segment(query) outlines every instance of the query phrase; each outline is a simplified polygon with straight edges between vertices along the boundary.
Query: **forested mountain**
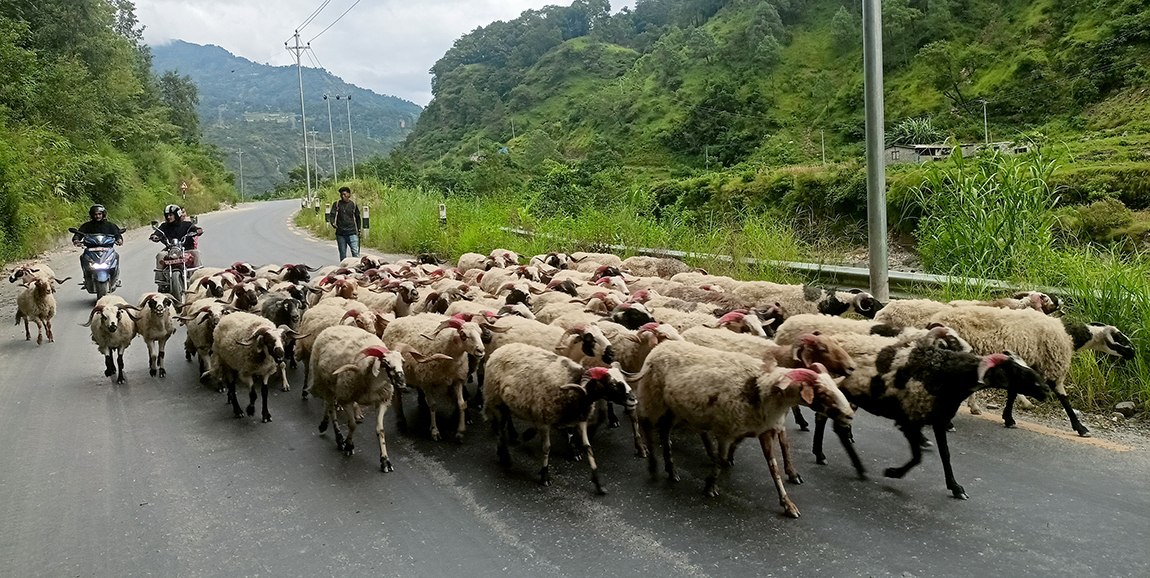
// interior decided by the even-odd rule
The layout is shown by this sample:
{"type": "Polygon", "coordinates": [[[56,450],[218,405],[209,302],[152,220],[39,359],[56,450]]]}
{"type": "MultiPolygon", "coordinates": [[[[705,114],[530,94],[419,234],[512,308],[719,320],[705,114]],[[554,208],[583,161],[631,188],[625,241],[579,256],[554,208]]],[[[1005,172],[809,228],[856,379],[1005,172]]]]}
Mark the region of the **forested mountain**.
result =
{"type": "MultiPolygon", "coordinates": [[[[824,138],[828,161],[862,157],[863,108],[860,1],[852,0],[639,0],[634,9],[611,14],[607,0],[578,0],[570,5],[530,10],[511,22],[495,22],[462,36],[434,67],[433,97],[404,149],[419,163],[438,163],[447,171],[464,168],[477,150],[508,148],[516,165],[527,166],[556,153],[569,160],[602,154],[657,172],[682,167],[730,166],[745,161],[770,166],[819,162],[824,138]]],[[[1069,138],[1118,126],[1144,134],[1148,107],[1144,89],[1150,81],[1150,3],[1143,0],[882,0],[888,137],[906,142],[982,141],[984,101],[992,140],[1069,138]]],[[[1140,159],[1147,139],[1141,138],[1131,155],[1140,159]]]]}
{"type": "MultiPolygon", "coordinates": [[[[218,146],[224,151],[227,165],[234,173],[239,171],[238,151],[243,151],[245,185],[249,194],[259,194],[288,179],[289,170],[303,164],[300,107],[299,77],[296,66],[269,66],[235,56],[222,48],[176,41],[152,48],[154,69],[164,71],[173,70],[192,79],[199,92],[198,110],[205,140],[218,146]]],[[[330,142],[327,104],[323,99],[324,94],[352,97],[350,108],[356,159],[367,159],[371,154],[385,153],[402,141],[412,128],[421,111],[418,105],[393,96],[380,95],[347,83],[324,70],[304,67],[303,73],[308,129],[318,131],[316,143],[325,148],[330,142]]],[[[349,168],[350,158],[347,118],[347,101],[333,101],[331,105],[332,125],[335,135],[337,163],[343,170],[349,168]]],[[[332,169],[330,148],[318,153],[318,165],[322,175],[330,176],[332,169]]]]}
{"type": "Polygon", "coordinates": [[[95,202],[107,205],[110,220],[122,225],[145,222],[160,215],[165,204],[178,201],[194,212],[209,210],[235,193],[217,150],[199,142],[195,110],[196,88],[177,75],[158,76],[152,72],[150,51],[143,43],[131,0],[8,0],[0,3],[0,262],[32,255],[54,244],[68,228],[86,220],[89,205],[95,202]],[[190,184],[186,197],[178,192],[181,180],[190,184]]]}

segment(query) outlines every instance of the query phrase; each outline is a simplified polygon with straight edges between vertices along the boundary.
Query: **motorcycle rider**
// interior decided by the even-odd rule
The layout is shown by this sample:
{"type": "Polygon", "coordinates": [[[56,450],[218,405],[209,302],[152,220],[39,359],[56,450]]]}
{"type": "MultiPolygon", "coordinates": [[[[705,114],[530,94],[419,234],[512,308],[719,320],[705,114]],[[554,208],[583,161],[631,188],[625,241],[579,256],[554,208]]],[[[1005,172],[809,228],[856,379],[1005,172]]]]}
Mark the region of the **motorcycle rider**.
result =
{"type": "Polygon", "coordinates": [[[90,220],[77,228],[80,233],[74,234],[72,241],[73,245],[77,246],[81,246],[84,238],[84,234],[93,235],[98,234],[102,234],[115,237],[115,245],[123,245],[123,239],[120,228],[107,220],[105,207],[99,203],[90,207],[89,212],[90,220]]]}
{"type": "MultiPolygon", "coordinates": [[[[193,267],[201,266],[199,252],[195,248],[195,237],[201,236],[205,232],[192,222],[183,220],[184,212],[178,205],[170,204],[164,210],[165,221],[157,227],[157,231],[148,238],[155,242],[163,242],[165,237],[171,239],[184,239],[183,245],[185,253],[193,256],[193,267]]],[[[156,255],[156,281],[159,286],[164,280],[164,267],[162,262],[164,258],[164,251],[162,250],[156,255]]]]}

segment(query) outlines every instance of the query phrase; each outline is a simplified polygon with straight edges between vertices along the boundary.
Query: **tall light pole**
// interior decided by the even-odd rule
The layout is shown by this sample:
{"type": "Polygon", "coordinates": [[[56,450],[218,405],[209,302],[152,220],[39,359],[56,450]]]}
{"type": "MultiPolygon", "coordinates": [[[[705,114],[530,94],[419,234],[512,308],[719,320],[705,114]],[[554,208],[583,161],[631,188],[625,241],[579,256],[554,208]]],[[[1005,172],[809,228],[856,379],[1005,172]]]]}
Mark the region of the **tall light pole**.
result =
{"type": "Polygon", "coordinates": [[[295,42],[295,46],[288,46],[287,42],[283,43],[288,51],[292,52],[297,62],[297,69],[299,77],[299,82],[301,101],[301,115],[303,139],[303,147],[305,155],[305,178],[307,185],[307,195],[308,199],[312,198],[310,166],[310,161],[307,140],[306,115],[302,77],[302,71],[301,56],[303,52],[310,49],[310,43],[305,46],[300,44],[298,29],[293,36],[295,42]]]}
{"type": "Polygon", "coordinates": [[[243,176],[243,172],[242,155],[244,154],[243,150],[238,152],[239,160],[240,173],[241,187],[241,201],[243,201],[245,197],[244,180],[243,176]]]}
{"type": "Polygon", "coordinates": [[[885,162],[884,137],[883,71],[881,13],[881,0],[863,0],[865,122],[868,204],[868,228],[870,291],[876,299],[884,302],[889,299],[888,258],[886,240],[885,162]]]}
{"type": "MultiPolygon", "coordinates": [[[[347,104],[347,115],[348,125],[349,147],[351,158],[352,174],[354,180],[356,177],[355,169],[354,150],[353,137],[351,123],[350,107],[351,95],[345,97],[347,104]]],[[[335,97],[337,101],[341,99],[340,95],[335,97]]]]}
{"type": "Polygon", "coordinates": [[[985,143],[988,144],[990,143],[989,138],[988,124],[987,117],[987,101],[983,100],[982,102],[984,110],[984,133],[985,143]]]}
{"type": "Polygon", "coordinates": [[[323,98],[327,104],[329,121],[329,135],[331,146],[333,169],[333,183],[338,177],[338,172],[336,162],[334,142],[334,135],[331,114],[330,100],[327,94],[324,94],[323,98]]]}

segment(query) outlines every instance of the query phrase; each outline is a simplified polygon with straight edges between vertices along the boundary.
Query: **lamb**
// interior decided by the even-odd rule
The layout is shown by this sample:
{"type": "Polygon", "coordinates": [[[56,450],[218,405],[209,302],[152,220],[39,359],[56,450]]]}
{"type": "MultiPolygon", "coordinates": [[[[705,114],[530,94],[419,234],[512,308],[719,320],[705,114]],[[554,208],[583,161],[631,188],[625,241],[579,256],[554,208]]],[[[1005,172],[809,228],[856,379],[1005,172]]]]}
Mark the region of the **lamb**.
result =
{"type": "Polygon", "coordinates": [[[91,327],[91,337],[101,354],[105,356],[106,367],[105,376],[109,377],[116,375],[116,384],[122,384],[125,380],[123,370],[123,354],[136,335],[135,318],[131,313],[139,308],[129,304],[123,299],[114,295],[107,295],[98,301],[90,314],[88,321],[81,326],[91,327]],[[92,324],[95,316],[99,316],[99,322],[92,324]],[[117,356],[113,363],[113,351],[117,356]]]}
{"type": "MultiPolygon", "coordinates": [[[[410,385],[419,389],[423,393],[430,410],[430,436],[435,441],[441,440],[435,414],[440,397],[449,390],[453,392],[459,415],[458,425],[455,437],[456,441],[462,442],[468,418],[466,414],[467,404],[462,391],[469,375],[468,354],[482,360],[485,350],[478,324],[432,314],[421,314],[397,319],[389,324],[383,335],[383,341],[395,347],[404,342],[413,349],[405,355],[417,362],[404,367],[410,385]],[[422,361],[414,355],[420,354],[426,361],[422,361]]],[[[401,397],[396,397],[397,419],[401,427],[406,428],[406,418],[403,412],[401,397]]]]}
{"type": "Polygon", "coordinates": [[[912,455],[911,460],[902,466],[884,469],[884,477],[900,478],[921,462],[922,428],[928,425],[934,430],[938,452],[943,464],[946,486],[954,498],[966,500],[968,496],[953,474],[947,437],[947,430],[962,401],[975,392],[988,388],[996,388],[1044,398],[1048,390],[1041,375],[1009,352],[984,356],[952,351],[922,343],[884,349],[877,360],[878,375],[869,383],[853,388],[843,385],[843,390],[851,401],[871,413],[893,419],[908,441],[912,455]]]}
{"type": "Polygon", "coordinates": [[[621,262],[621,268],[629,271],[632,275],[645,276],[654,276],[670,280],[675,274],[701,270],[692,268],[681,260],[670,258],[661,258],[642,256],[631,256],[621,262]]]}
{"type": "Polygon", "coordinates": [[[245,384],[249,391],[248,416],[254,415],[256,395],[254,378],[261,377],[262,423],[273,421],[268,408],[268,378],[277,372],[284,361],[286,339],[306,337],[285,326],[275,326],[271,321],[247,312],[236,312],[223,317],[214,330],[213,360],[212,365],[228,388],[228,400],[232,404],[234,415],[238,418],[244,417],[244,412],[239,405],[236,390],[237,382],[245,384]]]}
{"type": "Polygon", "coordinates": [[[149,356],[149,376],[162,378],[166,376],[166,371],[164,367],[165,347],[167,342],[177,329],[177,300],[169,294],[150,292],[141,296],[137,306],[141,312],[140,317],[136,324],[136,331],[142,338],[148,350],[149,356]]]}
{"type": "Polygon", "coordinates": [[[814,370],[771,367],[752,357],[710,349],[684,341],[671,341],[661,345],[651,352],[635,381],[639,405],[636,412],[646,441],[651,451],[648,457],[648,470],[653,474],[657,468],[653,431],[657,425],[664,452],[665,469],[670,481],[679,481],[671,454],[670,429],[679,421],[718,440],[718,451],[711,454],[713,468],[706,481],[705,494],[712,497],[718,495],[717,484],[720,471],[729,464],[730,445],[745,437],[758,437],[779,494],[780,503],[788,517],[799,517],[799,511],[787,497],[774,457],[774,439],[779,438],[786,472],[791,483],[801,483],[801,478],[790,462],[788,444],[784,435],[779,436],[785,415],[794,405],[805,404],[834,417],[841,423],[849,424],[853,413],[846,399],[821,366],[814,370]]]}
{"type": "MultiPolygon", "coordinates": [[[[1086,324],[1050,317],[1034,310],[1011,310],[986,307],[959,307],[942,311],[931,317],[930,321],[952,327],[968,340],[976,353],[984,355],[1009,350],[1027,362],[1045,378],[1066,412],[1075,431],[1082,437],[1089,437],[1089,430],[1082,424],[1070,404],[1065,385],[1073,354],[1077,350],[1090,349],[1126,359],[1133,359],[1135,352],[1128,337],[1115,327],[1099,323],[1086,324]]],[[[1011,412],[1018,392],[1008,390],[1008,399],[1002,415],[1007,428],[1016,426],[1011,412]]]]}
{"type": "Polygon", "coordinates": [[[329,422],[333,427],[337,449],[351,455],[354,449],[353,437],[357,426],[357,419],[346,419],[347,437],[343,438],[337,420],[337,407],[350,408],[354,404],[377,407],[377,432],[380,448],[380,467],[382,472],[390,472],[394,470],[387,452],[383,424],[385,413],[395,395],[406,388],[402,355],[397,351],[389,351],[379,338],[359,328],[344,326],[334,326],[323,330],[315,341],[311,361],[311,374],[316,377],[310,387],[311,395],[326,402],[325,413],[319,427],[321,433],[327,429],[329,422]]]}
{"type": "Polygon", "coordinates": [[[499,435],[498,457],[502,466],[509,467],[511,460],[508,448],[512,416],[531,422],[541,434],[543,462],[540,472],[540,483],[545,486],[552,485],[549,471],[550,433],[552,428],[577,427],[591,472],[591,478],[598,495],[606,494],[599,479],[597,465],[589,442],[587,424],[597,400],[604,399],[634,408],[635,400],[630,388],[618,366],[584,369],[580,364],[547,350],[525,344],[511,344],[493,353],[488,363],[486,414],[492,419],[493,430],[499,435]]]}
{"type": "Polygon", "coordinates": [[[820,313],[832,315],[841,315],[851,311],[872,319],[884,305],[868,293],[859,290],[839,291],[828,290],[808,285],[785,285],[762,281],[741,282],[732,292],[734,296],[742,300],[745,306],[759,306],[763,304],[779,303],[791,315],[806,313],[820,313]]]}
{"type": "Polygon", "coordinates": [[[29,321],[34,322],[38,327],[37,345],[42,345],[45,331],[49,342],[54,342],[51,320],[56,314],[57,306],[54,294],[56,290],[51,279],[30,274],[24,277],[23,286],[18,289],[17,300],[16,324],[23,320],[26,333],[26,340],[31,340],[29,321]]]}

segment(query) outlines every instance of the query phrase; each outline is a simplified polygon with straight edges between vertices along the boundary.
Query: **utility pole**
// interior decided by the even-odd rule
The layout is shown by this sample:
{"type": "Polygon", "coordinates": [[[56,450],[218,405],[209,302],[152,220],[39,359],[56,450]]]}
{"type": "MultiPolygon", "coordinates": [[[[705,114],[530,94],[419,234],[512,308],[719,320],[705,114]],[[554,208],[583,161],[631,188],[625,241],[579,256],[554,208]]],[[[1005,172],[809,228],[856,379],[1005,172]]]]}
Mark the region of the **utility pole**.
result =
{"type": "Polygon", "coordinates": [[[301,57],[303,52],[310,49],[310,42],[306,46],[300,44],[299,32],[296,30],[293,38],[295,42],[295,46],[289,46],[285,41],[284,46],[288,51],[293,53],[297,63],[297,69],[299,80],[301,103],[301,114],[303,141],[303,148],[305,155],[305,178],[307,185],[307,197],[310,201],[313,197],[311,185],[310,160],[308,149],[307,138],[306,115],[302,77],[302,70],[301,57]]]}
{"type": "Polygon", "coordinates": [[[883,302],[889,299],[888,255],[886,241],[887,230],[885,188],[884,117],[881,0],[863,0],[865,121],[868,201],[868,228],[870,291],[875,298],[883,302]]]}
{"type": "Polygon", "coordinates": [[[826,164],[825,145],[825,129],[820,129],[822,154],[822,163],[825,167],[826,164]]]}
{"type": "MultiPolygon", "coordinates": [[[[356,178],[355,167],[353,138],[351,122],[350,107],[351,95],[345,96],[347,103],[347,116],[348,124],[349,146],[351,159],[352,175],[353,180],[356,178]]],[[[338,95],[335,97],[337,101],[342,98],[338,95]]]]}
{"type": "Polygon", "coordinates": [[[315,176],[315,190],[317,194],[320,186],[320,172],[318,162],[319,146],[316,137],[319,131],[313,130],[308,132],[311,138],[311,142],[313,154],[311,157],[315,164],[313,173],[315,176]]]}
{"type": "Polygon", "coordinates": [[[329,134],[331,146],[333,169],[333,182],[337,179],[338,171],[336,163],[334,140],[334,135],[331,114],[330,100],[327,94],[324,94],[323,98],[327,104],[329,120],[329,134]]]}
{"type": "Polygon", "coordinates": [[[511,127],[513,135],[513,141],[515,137],[515,135],[514,119],[510,118],[511,127]]]}
{"type": "Polygon", "coordinates": [[[239,160],[240,173],[241,187],[241,201],[243,201],[245,197],[245,193],[243,173],[242,155],[244,154],[243,150],[238,152],[239,160]]]}
{"type": "Polygon", "coordinates": [[[985,143],[988,144],[990,143],[989,137],[987,115],[987,101],[984,99],[982,102],[984,110],[984,127],[985,143]]]}

